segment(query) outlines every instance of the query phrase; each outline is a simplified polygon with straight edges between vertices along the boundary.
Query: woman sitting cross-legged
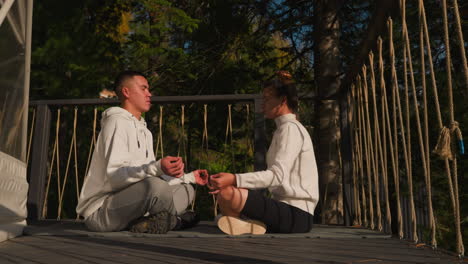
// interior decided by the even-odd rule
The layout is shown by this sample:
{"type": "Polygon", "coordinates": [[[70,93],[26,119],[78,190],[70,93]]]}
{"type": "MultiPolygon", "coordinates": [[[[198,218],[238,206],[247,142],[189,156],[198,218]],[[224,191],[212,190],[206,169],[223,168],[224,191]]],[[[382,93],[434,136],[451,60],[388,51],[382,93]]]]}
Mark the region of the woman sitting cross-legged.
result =
{"type": "Polygon", "coordinates": [[[309,232],[312,227],[314,210],[319,199],[318,180],[318,175],[313,146],[309,133],[297,119],[295,114],[298,104],[298,99],[295,86],[290,77],[289,73],[279,71],[277,79],[264,83],[263,96],[263,110],[266,118],[273,119],[277,127],[270,146],[266,156],[267,170],[247,173],[220,173],[210,176],[209,184],[212,192],[216,194],[222,215],[217,222],[219,228],[224,232],[232,235],[274,233],[300,233],[309,232]],[[273,197],[266,197],[261,189],[268,188],[273,197]]]}

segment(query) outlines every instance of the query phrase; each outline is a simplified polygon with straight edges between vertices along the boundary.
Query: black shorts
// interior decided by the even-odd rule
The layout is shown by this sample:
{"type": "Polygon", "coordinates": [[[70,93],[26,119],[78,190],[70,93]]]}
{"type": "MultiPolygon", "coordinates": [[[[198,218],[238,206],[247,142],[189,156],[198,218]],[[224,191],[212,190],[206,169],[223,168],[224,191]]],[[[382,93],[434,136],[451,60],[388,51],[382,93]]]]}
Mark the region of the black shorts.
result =
{"type": "Polygon", "coordinates": [[[247,200],[241,214],[251,219],[261,221],[266,225],[268,233],[305,233],[311,231],[313,224],[313,215],[303,210],[285,203],[267,197],[260,191],[248,190],[248,195],[247,200]]]}

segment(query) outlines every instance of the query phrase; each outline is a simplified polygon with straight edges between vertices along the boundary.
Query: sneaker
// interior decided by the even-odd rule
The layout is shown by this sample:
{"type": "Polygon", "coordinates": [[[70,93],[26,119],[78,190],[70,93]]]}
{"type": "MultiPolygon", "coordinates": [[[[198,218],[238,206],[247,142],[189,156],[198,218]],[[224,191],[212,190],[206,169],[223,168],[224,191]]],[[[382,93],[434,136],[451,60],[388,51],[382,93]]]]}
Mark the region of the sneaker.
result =
{"type": "Polygon", "coordinates": [[[138,219],[130,226],[129,230],[130,232],[139,233],[163,234],[164,234],[171,230],[176,224],[177,220],[175,216],[167,212],[163,211],[154,215],[146,216],[148,217],[143,217],[138,219]]]}
{"type": "Polygon", "coordinates": [[[177,223],[174,229],[172,230],[180,230],[187,229],[193,227],[198,224],[200,220],[199,216],[196,212],[189,210],[188,210],[179,216],[177,216],[177,223]]]}
{"type": "Polygon", "coordinates": [[[236,217],[228,216],[221,216],[218,221],[217,224],[220,230],[227,234],[231,235],[254,234],[256,235],[265,234],[266,230],[265,224],[259,221],[249,219],[247,220],[241,219],[236,217]]]}

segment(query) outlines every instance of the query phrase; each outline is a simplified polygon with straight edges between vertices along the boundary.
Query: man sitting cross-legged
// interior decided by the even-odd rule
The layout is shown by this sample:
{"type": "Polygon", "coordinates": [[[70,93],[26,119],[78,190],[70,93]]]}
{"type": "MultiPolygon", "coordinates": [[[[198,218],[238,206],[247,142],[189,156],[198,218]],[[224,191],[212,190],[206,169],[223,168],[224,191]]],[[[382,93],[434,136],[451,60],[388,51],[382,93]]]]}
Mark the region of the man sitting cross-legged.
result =
{"type": "Polygon", "coordinates": [[[101,127],[89,170],[85,179],[76,210],[78,214],[84,217],[86,226],[91,230],[100,232],[117,231],[128,229],[134,232],[159,233],[165,233],[171,230],[193,226],[198,220],[195,213],[185,210],[194,198],[194,189],[189,183],[206,184],[208,173],[204,170],[198,170],[184,175],[184,164],[180,157],[166,157],[156,162],[153,151],[153,140],[151,132],[147,128],[141,114],[149,111],[151,105],[150,101],[151,93],[146,78],[140,72],[124,71],[116,78],[115,90],[121,102],[121,107],[111,107],[102,113],[101,127]],[[166,181],[172,177],[180,178],[177,181],[166,181]],[[164,175],[172,176],[165,179],[160,178],[164,175]]]}

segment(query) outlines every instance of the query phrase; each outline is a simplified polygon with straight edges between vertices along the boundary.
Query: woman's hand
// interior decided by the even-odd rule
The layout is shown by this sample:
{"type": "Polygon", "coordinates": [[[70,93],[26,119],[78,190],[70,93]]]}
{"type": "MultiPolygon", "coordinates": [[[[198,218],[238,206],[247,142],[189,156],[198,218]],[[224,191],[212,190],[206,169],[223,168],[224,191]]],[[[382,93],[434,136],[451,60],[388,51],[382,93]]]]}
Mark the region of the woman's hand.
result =
{"type": "Polygon", "coordinates": [[[196,184],[203,186],[207,184],[208,183],[209,175],[207,170],[195,170],[193,172],[195,179],[196,184]]]}
{"type": "Polygon", "coordinates": [[[209,183],[209,188],[214,191],[210,193],[216,194],[220,189],[221,189],[225,188],[229,186],[236,186],[236,178],[234,174],[230,173],[226,173],[222,172],[217,174],[211,175],[208,181],[209,183]]]}

